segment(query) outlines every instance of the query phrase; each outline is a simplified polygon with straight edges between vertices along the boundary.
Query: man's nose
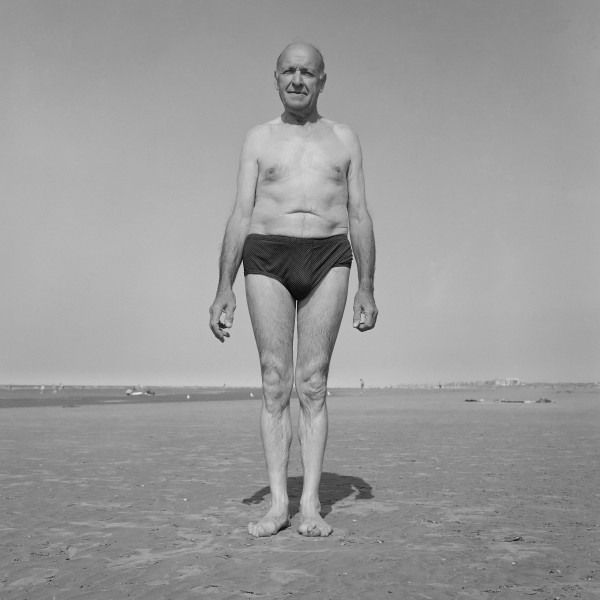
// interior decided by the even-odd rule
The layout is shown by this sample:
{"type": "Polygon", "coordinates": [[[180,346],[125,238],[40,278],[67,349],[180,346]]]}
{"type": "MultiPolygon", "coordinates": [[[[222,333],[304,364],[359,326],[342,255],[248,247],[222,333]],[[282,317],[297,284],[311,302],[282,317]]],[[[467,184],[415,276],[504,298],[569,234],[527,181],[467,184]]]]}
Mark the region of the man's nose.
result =
{"type": "Polygon", "coordinates": [[[301,74],[299,69],[297,69],[294,73],[292,79],[292,83],[295,85],[302,85],[302,79],[301,74]]]}

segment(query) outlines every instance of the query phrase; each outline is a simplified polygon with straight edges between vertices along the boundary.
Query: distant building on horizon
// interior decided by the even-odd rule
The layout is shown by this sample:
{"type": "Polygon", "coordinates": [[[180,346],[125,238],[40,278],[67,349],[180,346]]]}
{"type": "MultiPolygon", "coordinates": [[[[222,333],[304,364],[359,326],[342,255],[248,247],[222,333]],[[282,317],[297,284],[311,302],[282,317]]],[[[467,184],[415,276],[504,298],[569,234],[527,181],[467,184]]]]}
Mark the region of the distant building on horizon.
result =
{"type": "Polygon", "coordinates": [[[505,378],[503,379],[498,379],[495,381],[495,385],[500,386],[507,386],[520,385],[520,379],[518,378],[505,378]]]}

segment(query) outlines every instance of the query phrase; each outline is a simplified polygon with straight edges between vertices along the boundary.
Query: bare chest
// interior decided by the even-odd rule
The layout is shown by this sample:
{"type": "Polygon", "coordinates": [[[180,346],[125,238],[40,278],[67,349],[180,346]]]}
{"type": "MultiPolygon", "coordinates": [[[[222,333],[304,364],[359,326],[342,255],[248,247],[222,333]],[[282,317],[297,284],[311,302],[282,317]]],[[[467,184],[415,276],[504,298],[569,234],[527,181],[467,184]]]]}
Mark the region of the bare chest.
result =
{"type": "Polygon", "coordinates": [[[326,135],[273,135],[270,143],[265,146],[259,158],[259,179],[262,183],[275,182],[291,178],[318,176],[342,183],[346,180],[350,158],[346,149],[337,136],[330,133],[326,135]]]}

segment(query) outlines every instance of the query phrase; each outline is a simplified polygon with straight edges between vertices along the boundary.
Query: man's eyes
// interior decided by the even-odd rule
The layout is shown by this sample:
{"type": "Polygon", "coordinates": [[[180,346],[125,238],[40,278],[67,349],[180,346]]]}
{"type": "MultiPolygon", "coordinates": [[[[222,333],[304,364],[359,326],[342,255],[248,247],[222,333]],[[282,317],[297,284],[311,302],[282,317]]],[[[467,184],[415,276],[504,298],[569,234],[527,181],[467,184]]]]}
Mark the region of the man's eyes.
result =
{"type": "MultiPolygon", "coordinates": [[[[312,72],[304,70],[300,70],[300,73],[304,76],[314,77],[316,75],[312,72]]],[[[283,71],[283,74],[288,75],[292,75],[297,71],[294,69],[287,69],[283,71]]]]}

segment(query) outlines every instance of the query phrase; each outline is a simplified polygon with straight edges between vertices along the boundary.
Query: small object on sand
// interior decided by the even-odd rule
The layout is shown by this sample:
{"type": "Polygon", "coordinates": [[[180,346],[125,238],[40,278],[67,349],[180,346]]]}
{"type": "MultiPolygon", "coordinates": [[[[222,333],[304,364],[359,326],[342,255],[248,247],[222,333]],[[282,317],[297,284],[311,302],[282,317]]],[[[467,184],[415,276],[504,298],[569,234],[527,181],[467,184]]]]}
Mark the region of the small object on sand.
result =
{"type": "Polygon", "coordinates": [[[510,542],[523,541],[523,537],[518,535],[510,535],[506,537],[501,540],[505,542],[510,542]]]}
{"type": "Polygon", "coordinates": [[[189,401],[190,398],[190,396],[188,393],[186,397],[189,401]]]}
{"type": "Polygon", "coordinates": [[[250,396],[252,399],[254,396],[254,395],[251,391],[250,396]]]}
{"type": "Polygon", "coordinates": [[[542,397],[538,400],[534,402],[539,403],[551,403],[552,401],[546,398],[542,397]]]}

